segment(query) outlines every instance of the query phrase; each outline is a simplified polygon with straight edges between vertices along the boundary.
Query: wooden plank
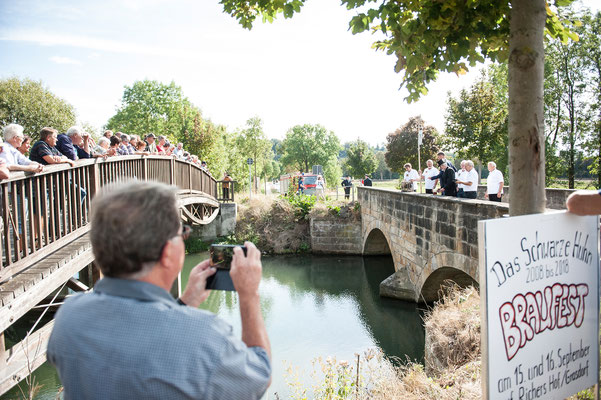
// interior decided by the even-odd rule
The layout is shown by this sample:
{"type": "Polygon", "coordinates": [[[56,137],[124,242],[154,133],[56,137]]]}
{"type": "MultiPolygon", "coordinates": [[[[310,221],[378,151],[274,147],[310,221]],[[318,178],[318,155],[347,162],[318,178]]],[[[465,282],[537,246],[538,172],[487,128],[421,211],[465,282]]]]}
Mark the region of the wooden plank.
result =
{"type": "MultiPolygon", "coordinates": [[[[29,230],[28,228],[30,247],[30,253],[36,252],[37,248],[35,237],[36,237],[35,231],[34,220],[34,213],[33,215],[34,207],[33,188],[35,187],[34,184],[37,179],[33,177],[28,179],[27,180],[27,184],[28,206],[28,214],[29,212],[28,224],[29,230]]],[[[25,226],[25,220],[23,225],[25,226]]]]}
{"type": "Polygon", "coordinates": [[[67,282],[67,287],[74,291],[79,292],[85,292],[89,290],[90,290],[90,288],[78,280],[72,277],[67,282]]]}
{"type": "Polygon", "coordinates": [[[4,364],[0,369],[0,395],[2,395],[28,376],[32,372],[46,361],[46,354],[48,341],[55,321],[50,321],[21,342],[15,345],[9,350],[5,352],[0,365],[4,364]]]}
{"type": "Polygon", "coordinates": [[[39,197],[39,201],[41,202],[39,210],[44,210],[43,213],[40,213],[40,217],[45,225],[42,230],[44,234],[44,244],[47,245],[50,243],[49,225],[51,224],[52,219],[50,219],[50,211],[48,208],[48,204],[50,204],[46,198],[49,194],[48,183],[48,177],[44,176],[41,183],[42,191],[39,197]]]}
{"type": "Polygon", "coordinates": [[[2,213],[2,217],[4,225],[3,234],[4,238],[4,249],[6,260],[3,265],[3,268],[0,273],[6,269],[8,265],[12,264],[12,252],[10,240],[9,219],[9,203],[8,188],[8,184],[1,185],[2,191],[3,206],[0,212],[2,213]]]}
{"type": "Polygon", "coordinates": [[[20,211],[16,213],[17,215],[17,230],[20,224],[20,230],[19,235],[21,238],[21,242],[22,246],[21,250],[23,254],[23,258],[29,255],[29,242],[27,232],[26,214],[26,210],[25,181],[21,181],[19,184],[20,191],[17,194],[19,199],[20,211]]]}
{"type": "MultiPolygon", "coordinates": [[[[10,277],[28,268],[34,264],[58,251],[63,247],[74,241],[76,239],[85,237],[90,228],[89,223],[76,231],[64,237],[49,244],[39,251],[31,255],[25,259],[11,265],[0,270],[0,282],[4,281],[10,277]]],[[[86,240],[90,239],[83,239],[86,240]]]]}
{"type": "Polygon", "coordinates": [[[55,201],[55,198],[58,193],[58,175],[51,175],[48,189],[49,201],[50,214],[50,218],[48,222],[50,233],[50,242],[55,242],[57,229],[60,224],[59,218],[60,214],[58,208],[58,201],[55,201]]]}
{"type": "Polygon", "coordinates": [[[0,300],[1,306],[7,305],[9,303],[15,298],[14,293],[14,292],[0,288],[0,300]]]}
{"type": "Polygon", "coordinates": [[[19,220],[18,211],[17,196],[16,191],[17,183],[12,181],[11,186],[11,208],[9,216],[12,220],[10,223],[13,229],[12,230],[13,234],[12,235],[14,245],[15,253],[15,261],[18,261],[22,258],[21,253],[21,244],[18,229],[19,220]]]}
{"type": "MultiPolygon", "coordinates": [[[[44,279],[39,283],[32,290],[28,290],[27,295],[19,295],[9,304],[0,308],[0,332],[5,330],[13,323],[41,301],[92,261],[94,257],[91,248],[88,251],[83,253],[78,257],[67,263],[53,273],[46,279],[44,279]]],[[[13,280],[15,281],[20,278],[18,277],[13,280]]]]}

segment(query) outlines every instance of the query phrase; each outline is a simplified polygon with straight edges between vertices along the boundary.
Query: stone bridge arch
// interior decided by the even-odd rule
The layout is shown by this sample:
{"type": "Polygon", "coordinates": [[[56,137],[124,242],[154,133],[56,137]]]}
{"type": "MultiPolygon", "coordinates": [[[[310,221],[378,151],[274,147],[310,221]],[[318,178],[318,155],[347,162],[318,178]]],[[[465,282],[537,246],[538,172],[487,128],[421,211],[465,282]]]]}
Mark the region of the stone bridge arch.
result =
{"type": "Polygon", "coordinates": [[[382,230],[378,228],[372,228],[367,235],[364,235],[365,239],[363,245],[363,255],[391,255],[390,244],[389,240],[382,230]]]}
{"type": "Polygon", "coordinates": [[[363,248],[364,254],[381,252],[386,241],[394,261],[395,273],[380,284],[380,295],[406,300],[421,301],[431,301],[438,299],[438,290],[442,282],[448,278],[463,286],[479,282],[478,220],[498,218],[508,213],[507,204],[413,193],[407,193],[394,190],[366,187],[358,187],[358,199],[361,205],[363,248]]]}

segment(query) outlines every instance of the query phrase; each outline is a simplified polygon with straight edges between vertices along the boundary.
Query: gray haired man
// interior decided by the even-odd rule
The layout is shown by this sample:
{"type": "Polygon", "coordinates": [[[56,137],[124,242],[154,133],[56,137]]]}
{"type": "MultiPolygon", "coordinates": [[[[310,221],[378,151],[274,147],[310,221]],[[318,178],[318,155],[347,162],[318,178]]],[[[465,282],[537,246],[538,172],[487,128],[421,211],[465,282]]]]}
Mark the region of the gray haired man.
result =
{"type": "Polygon", "coordinates": [[[183,398],[206,399],[259,399],[269,386],[271,371],[270,346],[260,309],[258,289],[262,270],[259,250],[250,242],[245,243],[247,250],[246,257],[239,247],[235,248],[231,271],[232,280],[238,293],[242,326],[242,340],[233,336],[231,327],[211,313],[197,308],[207,298],[206,279],[215,272],[207,259],[192,269],[187,286],[181,298],[175,301],[168,292],[182,268],[185,256],[184,238],[189,231],[181,226],[174,189],[162,184],[146,182],[126,182],[101,193],[92,202],[91,241],[95,259],[105,277],[96,283],[93,293],[77,295],[67,300],[56,315],[54,328],[48,344],[48,360],[57,367],[64,389],[65,399],[151,399],[183,398]],[[160,213],[147,213],[160,208],[160,213]]]}

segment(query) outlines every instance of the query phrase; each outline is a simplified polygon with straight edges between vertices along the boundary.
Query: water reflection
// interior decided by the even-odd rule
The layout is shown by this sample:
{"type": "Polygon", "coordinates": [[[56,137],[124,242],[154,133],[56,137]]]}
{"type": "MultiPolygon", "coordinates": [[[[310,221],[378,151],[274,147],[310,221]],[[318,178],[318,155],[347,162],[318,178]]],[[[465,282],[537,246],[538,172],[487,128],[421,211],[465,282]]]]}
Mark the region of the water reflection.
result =
{"type": "MultiPolygon", "coordinates": [[[[273,383],[269,390],[269,398],[274,398],[273,393],[278,392],[280,398],[286,398],[285,368],[290,364],[300,368],[306,378],[312,370],[311,360],[317,357],[334,356],[338,359],[354,360],[354,354],[375,346],[382,348],[387,355],[421,361],[423,357],[424,335],[420,312],[414,304],[379,297],[379,283],[393,272],[391,257],[370,257],[294,256],[263,257],[264,272],[261,287],[261,306],[271,341],[273,356],[273,383]]],[[[231,292],[213,291],[202,307],[215,313],[232,325],[237,335],[241,332],[237,295],[231,292]]],[[[46,363],[36,372],[44,382],[43,392],[38,398],[54,399],[60,383],[53,368],[46,363]]],[[[187,256],[183,274],[183,288],[191,267],[209,256],[206,254],[187,256]]],[[[14,390],[1,398],[20,398],[18,390],[14,390]]]]}

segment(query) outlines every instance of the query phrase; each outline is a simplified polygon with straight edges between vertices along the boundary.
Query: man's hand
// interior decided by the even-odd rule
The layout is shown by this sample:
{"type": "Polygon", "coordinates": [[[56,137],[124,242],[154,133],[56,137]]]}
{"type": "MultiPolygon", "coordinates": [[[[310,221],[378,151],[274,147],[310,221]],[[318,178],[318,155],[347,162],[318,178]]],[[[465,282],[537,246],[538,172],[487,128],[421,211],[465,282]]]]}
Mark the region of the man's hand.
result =
{"type": "Polygon", "coordinates": [[[243,243],[247,249],[246,257],[240,247],[235,247],[231,267],[230,274],[235,288],[241,298],[248,296],[258,296],[258,290],[261,279],[262,268],[260,251],[256,248],[254,244],[250,242],[243,243]]]}
{"type": "Polygon", "coordinates": [[[207,299],[211,291],[206,289],[206,284],[207,278],[215,273],[216,269],[210,267],[210,260],[205,260],[192,269],[189,276],[187,285],[180,299],[187,305],[196,308],[207,299]]]}
{"type": "Polygon", "coordinates": [[[36,173],[41,172],[44,170],[44,166],[41,164],[34,162],[33,162],[27,167],[29,167],[29,171],[36,173]]]}

